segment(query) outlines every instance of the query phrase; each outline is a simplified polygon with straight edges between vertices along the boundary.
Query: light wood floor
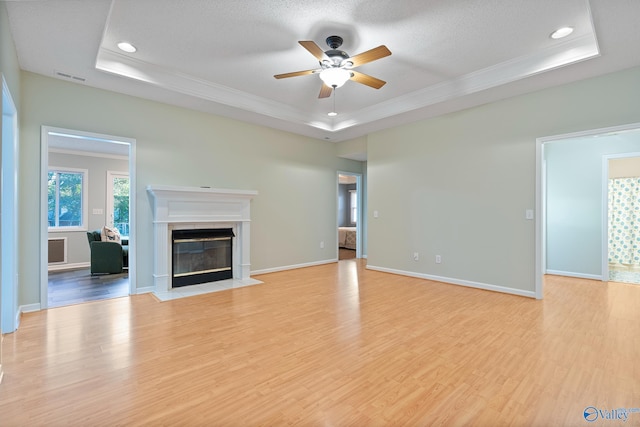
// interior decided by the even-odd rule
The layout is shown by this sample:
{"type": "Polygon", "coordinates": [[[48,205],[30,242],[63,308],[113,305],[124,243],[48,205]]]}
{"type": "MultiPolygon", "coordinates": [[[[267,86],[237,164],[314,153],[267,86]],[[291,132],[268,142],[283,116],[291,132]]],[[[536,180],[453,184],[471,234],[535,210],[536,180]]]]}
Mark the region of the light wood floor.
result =
{"type": "Polygon", "coordinates": [[[257,276],[265,284],[161,303],[148,294],[58,308],[24,315],[19,331],[5,336],[3,366],[6,375],[0,387],[0,426],[198,425],[203,426],[300,425],[320,426],[439,425],[531,425],[535,426],[640,425],[640,413],[631,413],[626,423],[603,422],[587,423],[582,416],[587,406],[607,409],[640,407],[640,286],[548,276],[542,301],[365,270],[363,260],[350,260],[322,266],[257,276]]]}

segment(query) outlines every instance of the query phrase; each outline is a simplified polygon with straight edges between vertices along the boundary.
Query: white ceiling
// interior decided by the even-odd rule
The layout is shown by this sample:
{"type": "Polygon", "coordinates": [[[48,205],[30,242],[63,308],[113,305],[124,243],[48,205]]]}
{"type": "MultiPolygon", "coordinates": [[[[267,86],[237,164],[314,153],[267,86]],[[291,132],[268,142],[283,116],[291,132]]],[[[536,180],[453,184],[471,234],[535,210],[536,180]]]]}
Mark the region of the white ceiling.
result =
{"type": "Polygon", "coordinates": [[[59,132],[49,132],[47,138],[49,152],[55,152],[73,154],[96,155],[119,158],[128,158],[129,154],[129,144],[124,143],[96,136],[90,136],[87,132],[71,131],[63,131],[59,132]]]}
{"type": "Polygon", "coordinates": [[[21,69],[87,85],[208,112],[330,141],[340,141],[389,127],[560,84],[640,65],[640,1],[636,0],[370,0],[265,0],[261,1],[215,0],[17,0],[5,1],[21,69]],[[318,68],[318,61],[297,42],[310,39],[326,50],[325,38],[334,34],[344,37],[342,48],[352,56],[384,44],[393,55],[358,67],[359,71],[387,81],[379,91],[350,80],[335,93],[337,117],[331,118],[325,114],[333,109],[334,98],[317,99],[321,84],[317,74],[277,80],[275,74],[318,68]],[[575,32],[563,40],[552,40],[549,33],[561,26],[573,26],[575,32]],[[115,44],[125,39],[139,48],[133,55],[119,51],[115,44]]]}

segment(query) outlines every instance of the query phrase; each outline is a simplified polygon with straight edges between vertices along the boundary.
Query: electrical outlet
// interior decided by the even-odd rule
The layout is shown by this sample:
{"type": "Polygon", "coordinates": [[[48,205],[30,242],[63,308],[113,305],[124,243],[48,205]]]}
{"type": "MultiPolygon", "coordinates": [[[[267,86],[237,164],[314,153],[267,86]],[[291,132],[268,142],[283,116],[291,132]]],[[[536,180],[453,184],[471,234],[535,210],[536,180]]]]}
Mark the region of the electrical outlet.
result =
{"type": "Polygon", "coordinates": [[[325,245],[324,241],[320,241],[320,248],[323,249],[324,249],[325,245]]]}
{"type": "Polygon", "coordinates": [[[418,261],[419,259],[419,254],[418,252],[414,252],[413,255],[413,257],[414,261],[418,261]]]}
{"type": "Polygon", "coordinates": [[[436,255],[435,258],[435,262],[438,264],[440,264],[442,261],[441,255],[436,255]]]}

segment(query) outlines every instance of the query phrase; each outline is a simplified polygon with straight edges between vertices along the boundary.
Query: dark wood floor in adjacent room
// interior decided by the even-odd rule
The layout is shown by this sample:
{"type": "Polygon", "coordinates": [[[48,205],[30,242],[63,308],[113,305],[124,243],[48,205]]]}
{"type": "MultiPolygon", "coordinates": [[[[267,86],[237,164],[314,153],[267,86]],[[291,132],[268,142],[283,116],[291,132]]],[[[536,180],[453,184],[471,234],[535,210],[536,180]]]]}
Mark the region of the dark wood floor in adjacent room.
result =
{"type": "MultiPolygon", "coordinates": [[[[471,425],[480,426],[586,426],[585,409],[640,408],[640,286],[552,276],[545,278],[545,299],[539,300],[367,270],[363,260],[359,259],[256,276],[263,284],[162,302],[149,293],[23,314],[18,332],[5,335],[2,362],[5,375],[0,390],[0,426],[284,426],[383,426],[471,425]]],[[[629,413],[626,423],[602,421],[593,425],[640,425],[640,413],[629,413]]]]}
{"type": "Polygon", "coordinates": [[[57,307],[98,300],[121,297],[129,295],[129,285],[128,272],[126,271],[120,274],[104,274],[91,276],[89,269],[76,269],[78,270],[56,271],[50,271],[48,277],[48,303],[49,307],[57,307]]]}

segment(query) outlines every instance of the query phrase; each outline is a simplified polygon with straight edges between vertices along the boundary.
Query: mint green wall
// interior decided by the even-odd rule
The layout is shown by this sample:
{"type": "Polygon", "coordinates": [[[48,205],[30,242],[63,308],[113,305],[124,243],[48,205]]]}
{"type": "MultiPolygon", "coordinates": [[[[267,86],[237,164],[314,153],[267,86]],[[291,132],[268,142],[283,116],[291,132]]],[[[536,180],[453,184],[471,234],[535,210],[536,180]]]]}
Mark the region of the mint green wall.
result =
{"type": "Polygon", "coordinates": [[[498,286],[526,292],[534,292],[535,223],[525,219],[525,210],[535,208],[535,174],[536,138],[631,123],[640,121],[640,67],[624,71],[532,93],[428,120],[374,133],[368,136],[368,262],[370,266],[498,286]],[[442,256],[442,265],[434,262],[436,253],[442,256]],[[412,257],[413,252],[419,252],[420,260],[416,262],[412,257]],[[374,210],[379,211],[379,219],[371,217],[374,210]]]}
{"type": "Polygon", "coordinates": [[[640,131],[621,135],[578,138],[545,144],[545,152],[547,176],[547,269],[557,273],[572,275],[602,277],[602,204],[603,156],[609,154],[640,152],[640,131]]]}
{"type": "Polygon", "coordinates": [[[0,71],[7,82],[8,87],[12,95],[17,110],[20,111],[20,69],[14,43],[10,28],[5,2],[0,2],[0,71]]]}
{"type": "Polygon", "coordinates": [[[334,144],[221,117],[88,87],[23,71],[23,110],[21,130],[21,158],[20,193],[23,198],[21,234],[25,243],[21,255],[21,286],[25,289],[20,304],[39,303],[38,272],[34,269],[35,257],[39,247],[39,183],[40,127],[44,125],[126,137],[136,139],[137,186],[135,193],[137,204],[137,287],[152,287],[152,222],[151,201],[145,189],[148,184],[157,184],[257,190],[260,194],[252,201],[251,248],[252,271],[337,259],[336,206],[337,171],[362,172],[362,163],[338,158],[334,144]],[[325,241],[325,249],[320,249],[320,240],[325,241]]]}

